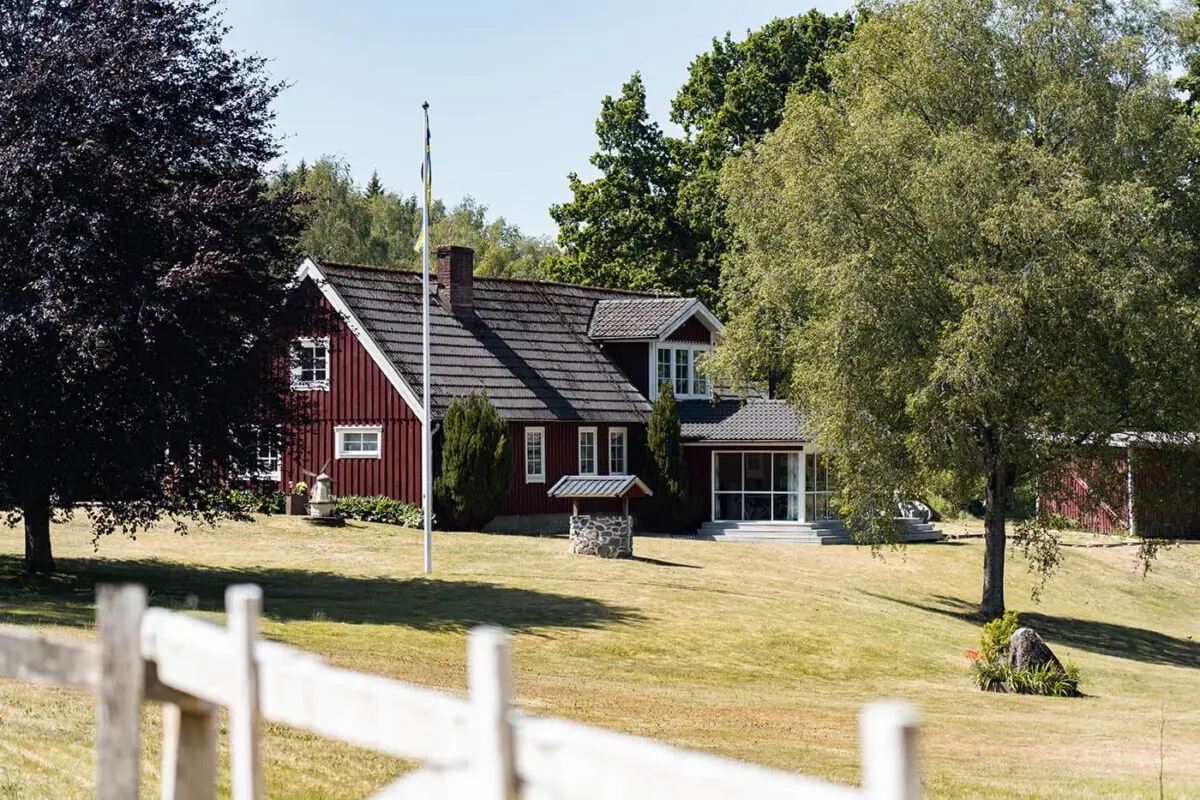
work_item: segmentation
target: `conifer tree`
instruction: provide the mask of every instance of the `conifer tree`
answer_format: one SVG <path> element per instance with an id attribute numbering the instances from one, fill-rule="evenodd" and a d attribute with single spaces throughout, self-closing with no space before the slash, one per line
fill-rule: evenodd
<path id="1" fill-rule="evenodd" d="M 449 517 L 449 523 L 467 530 L 479 530 L 498 514 L 510 489 L 513 467 L 513 456 L 507 434 L 507 425 L 484 393 L 473 392 L 466 396 L 455 399 L 447 409 L 443 423 L 443 436 L 440 472 L 436 480 L 435 494 L 440 510 Z"/>

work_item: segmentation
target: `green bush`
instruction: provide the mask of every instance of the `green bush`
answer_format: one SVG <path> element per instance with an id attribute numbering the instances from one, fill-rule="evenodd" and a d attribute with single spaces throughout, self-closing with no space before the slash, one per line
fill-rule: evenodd
<path id="1" fill-rule="evenodd" d="M 423 514 L 420 507 L 383 496 L 346 496 L 337 498 L 333 513 L 343 518 L 397 525 L 410 528 L 423 528 Z"/>
<path id="2" fill-rule="evenodd" d="M 213 498 L 213 504 L 218 510 L 246 515 L 253 514 L 271 514 L 282 513 L 284 509 L 284 495 L 277 491 L 259 488 L 249 489 L 227 489 L 216 492 Z"/>
<path id="3" fill-rule="evenodd" d="M 1009 663 L 1010 638 L 1019 626 L 1019 613 L 1009 610 L 1000 618 L 986 624 L 982 632 L 979 651 L 968 651 L 967 657 L 970 662 L 973 681 L 981 690 L 1063 697 L 1079 696 L 1080 673 L 1076 665 L 1068 661 L 1061 670 L 1050 662 L 1036 668 L 1016 668 Z"/>
<path id="4" fill-rule="evenodd" d="M 474 392 L 464 397 L 456 398 L 447 409 L 444 419 L 440 469 L 435 483 L 436 507 L 446 514 L 453 525 L 470 530 L 479 530 L 499 513 L 509 492 L 513 474 L 513 456 L 507 434 L 507 425 L 483 393 Z"/>
<path id="5" fill-rule="evenodd" d="M 1019 627 L 1019 616 L 1016 610 L 1007 610 L 1001 618 L 995 619 L 985 624 L 983 631 L 979 653 L 984 660 L 1008 655 L 1009 641 L 1011 637 Z"/>

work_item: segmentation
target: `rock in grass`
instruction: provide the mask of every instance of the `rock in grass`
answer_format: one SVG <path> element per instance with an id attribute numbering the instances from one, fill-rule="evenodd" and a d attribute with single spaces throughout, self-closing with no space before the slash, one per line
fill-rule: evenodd
<path id="1" fill-rule="evenodd" d="M 1052 664 L 1059 673 L 1064 671 L 1062 664 L 1038 634 L 1030 628 L 1024 627 L 1017 629 L 1009 639 L 1010 663 L 1016 669 L 1037 670 L 1048 664 Z"/>

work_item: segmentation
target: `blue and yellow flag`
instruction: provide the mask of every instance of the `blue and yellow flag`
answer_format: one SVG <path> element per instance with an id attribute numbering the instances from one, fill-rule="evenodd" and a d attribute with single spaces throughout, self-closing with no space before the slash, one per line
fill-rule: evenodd
<path id="1" fill-rule="evenodd" d="M 428 221 L 432 198 L 431 177 L 430 132 L 429 126 L 428 103 L 424 103 L 423 107 L 425 118 L 425 143 L 424 158 L 421 169 L 421 176 L 424 189 L 424 209 L 422 215 L 420 232 L 414 247 L 414 252 L 420 252 L 425 244 L 427 235 L 426 226 Z"/>

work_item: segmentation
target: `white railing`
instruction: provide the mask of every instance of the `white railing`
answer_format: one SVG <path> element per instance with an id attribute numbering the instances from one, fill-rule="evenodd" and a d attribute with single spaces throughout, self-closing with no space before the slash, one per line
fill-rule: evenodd
<path id="1" fill-rule="evenodd" d="M 156 701 L 164 707 L 161 797 L 165 800 L 211 800 L 217 791 L 218 709 L 228 707 L 233 798 L 258 800 L 264 796 L 260 734 L 263 719 L 420 762 L 421 767 L 380 792 L 375 798 L 514 800 L 633 800 L 677 797 L 692 800 L 769 800 L 826 799 L 913 800 L 921 792 L 915 764 L 916 712 L 903 702 L 868 705 L 862 715 L 863 787 L 859 789 L 743 763 L 567 721 L 524 714 L 512 708 L 509 635 L 499 628 L 480 627 L 469 634 L 468 698 L 333 667 L 310 654 L 256 637 L 263 596 L 256 585 L 231 586 L 226 593 L 227 627 L 165 609 L 147 608 L 143 586 L 99 587 L 97 607 L 99 641 L 58 638 L 0 625 L 0 676 L 94 690 L 97 698 L 96 796 L 102 800 L 132 800 L 138 797 L 141 753 L 140 711 L 143 701 Z"/>

